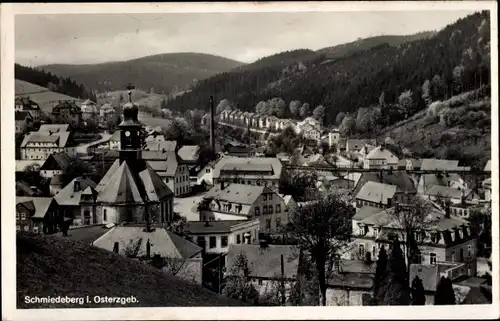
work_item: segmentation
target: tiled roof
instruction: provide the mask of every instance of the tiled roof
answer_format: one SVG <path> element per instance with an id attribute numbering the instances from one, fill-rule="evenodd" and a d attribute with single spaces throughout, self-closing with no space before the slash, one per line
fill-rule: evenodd
<path id="1" fill-rule="evenodd" d="M 466 190 L 462 191 L 458 189 L 445 186 L 437 185 L 433 185 L 433 186 L 426 190 L 425 193 L 427 195 L 441 197 L 450 198 L 454 198 L 458 199 L 462 197 L 462 196 L 466 196 L 471 192 L 470 190 Z"/>
<path id="2" fill-rule="evenodd" d="M 158 175 L 145 161 L 139 162 L 140 171 L 133 174 L 125 161 L 121 165 L 119 160 L 116 160 L 96 188 L 98 193 L 97 201 L 105 203 L 128 203 L 143 204 L 146 194 L 150 201 L 157 201 L 162 200 L 172 195 L 171 191 Z"/>
<path id="3" fill-rule="evenodd" d="M 398 165 L 406 167 L 407 160 L 408 162 L 409 160 L 412 164 L 414 168 L 420 168 L 421 166 L 421 161 L 419 159 L 411 158 L 407 158 L 399 160 Z"/>
<path id="4" fill-rule="evenodd" d="M 23 181 L 17 181 L 15 185 L 16 191 L 16 196 L 36 196 L 37 194 L 40 195 L 40 191 L 36 188 L 32 188 L 29 184 Z"/>
<path id="5" fill-rule="evenodd" d="M 398 158 L 389 150 L 388 149 L 383 147 L 384 146 L 377 146 L 379 147 L 375 147 L 367 154 L 366 159 L 375 159 L 373 160 L 383 159 L 388 160 L 386 161 L 394 163 L 398 162 Z"/>
<path id="6" fill-rule="evenodd" d="M 348 139 L 346 143 L 346 147 L 350 149 L 353 148 L 361 149 L 364 145 L 368 144 L 369 145 L 374 145 L 376 144 L 376 140 L 374 139 Z"/>
<path id="7" fill-rule="evenodd" d="M 203 197 L 205 199 L 213 199 L 231 202 L 235 203 L 251 205 L 257 200 L 259 196 L 266 192 L 269 193 L 273 193 L 270 189 L 264 186 L 257 186 L 242 184 L 237 184 L 231 183 L 222 190 L 220 185 L 216 185 L 209 190 Z"/>
<path id="8" fill-rule="evenodd" d="M 442 175 L 434 174 L 422 174 L 421 177 L 420 181 L 421 180 L 423 184 L 424 190 L 426 190 L 435 185 L 445 186 L 446 187 L 452 182 L 460 182 L 461 178 L 457 173 L 451 173 L 449 174 Z"/>
<path id="9" fill-rule="evenodd" d="M 266 248 L 261 248 L 260 245 L 242 244 L 230 244 L 226 260 L 227 271 L 230 271 L 230 268 L 237 257 L 241 253 L 245 255 L 248 261 L 250 276 L 258 277 L 271 278 L 281 275 L 281 255 L 283 255 L 284 269 L 284 276 L 287 278 L 293 278 L 297 275 L 299 262 L 297 255 L 297 250 L 294 246 L 286 245 L 270 245 Z"/>
<path id="10" fill-rule="evenodd" d="M 198 158 L 198 152 L 200 148 L 199 146 L 195 145 L 186 145 L 182 147 L 178 150 L 178 154 L 180 158 L 184 161 L 196 161 Z"/>
<path id="11" fill-rule="evenodd" d="M 124 250 L 129 244 L 130 240 L 141 240 L 139 249 L 138 256 L 146 255 L 147 241 L 150 241 L 150 251 L 151 256 L 158 254 L 163 257 L 171 258 L 188 259 L 201 252 L 202 248 L 163 228 L 156 228 L 152 231 L 146 232 L 144 226 L 115 226 L 108 232 L 102 236 L 93 243 L 94 246 L 105 249 L 109 251 L 113 251 L 115 242 L 119 242 L 119 250 L 122 255 Z"/>
<path id="12" fill-rule="evenodd" d="M 359 199 L 371 202 L 377 203 L 381 203 L 387 205 L 389 199 L 393 198 L 396 192 L 397 188 L 395 185 L 391 185 L 370 181 L 364 184 L 356 195 L 356 199 Z"/>
<path id="13" fill-rule="evenodd" d="M 360 273 L 352 272 L 354 273 L 336 274 L 333 276 L 328 278 L 327 285 L 331 287 L 339 287 L 346 288 L 348 287 L 369 290 L 373 288 L 374 283 L 373 276 L 369 275 L 365 273 Z"/>
<path id="14" fill-rule="evenodd" d="M 53 197 L 16 197 L 16 205 L 19 204 L 23 204 L 28 203 L 25 205 L 29 208 L 33 208 L 35 212 L 32 218 L 37 218 L 41 219 L 44 218 L 53 201 Z"/>
<path id="15" fill-rule="evenodd" d="M 360 221 L 365 219 L 373 215 L 382 211 L 380 208 L 378 208 L 370 206 L 363 206 L 356 212 L 352 219 Z"/>
<path id="16" fill-rule="evenodd" d="M 224 156 L 217 162 L 214 168 L 213 178 L 218 179 L 220 176 L 220 172 L 222 168 L 227 168 L 226 164 L 231 164 L 232 168 L 236 167 L 241 170 L 241 168 L 246 169 L 250 171 L 263 170 L 267 170 L 270 166 L 273 172 L 272 175 L 263 175 L 262 179 L 278 179 L 281 177 L 282 169 L 282 164 L 278 158 L 269 158 L 263 157 L 249 158 L 226 156 Z"/>
<path id="17" fill-rule="evenodd" d="M 37 132 L 31 132 L 24 136 L 23 142 L 21 143 L 21 147 L 25 147 L 29 143 L 57 143 L 58 147 L 62 148 L 66 147 L 68 140 L 69 140 L 70 132 L 61 132 L 50 134 L 43 133 Z"/>
<path id="18" fill-rule="evenodd" d="M 53 109 L 53 113 L 58 113 L 60 109 L 64 109 L 69 108 L 71 113 L 81 113 L 81 111 L 77 104 L 76 105 L 75 101 L 70 101 L 66 100 L 64 101 L 60 101 Z"/>
<path id="19" fill-rule="evenodd" d="M 64 170 L 70 165 L 71 159 L 65 152 L 61 152 L 59 153 L 54 153 L 50 155 L 41 167 L 41 170 L 48 169 L 47 166 L 49 166 L 53 159 L 58 168 L 56 169 Z"/>
<path id="20" fill-rule="evenodd" d="M 422 159 L 421 168 L 421 170 L 453 170 L 457 169 L 459 162 L 458 160 L 453 160 L 433 159 Z"/>
<path id="21" fill-rule="evenodd" d="M 38 132 L 50 133 L 51 132 L 64 132 L 69 131 L 69 124 L 42 124 L 39 129 Z"/>
<path id="22" fill-rule="evenodd" d="M 491 160 L 488 160 L 487 164 L 485 166 L 484 171 L 491 171 Z"/>
<path id="23" fill-rule="evenodd" d="M 50 180 L 50 185 L 62 185 L 63 183 L 63 175 L 58 174 L 53 176 L 52 177 Z"/>
<path id="24" fill-rule="evenodd" d="M 60 191 L 58 192 L 54 198 L 59 205 L 64 206 L 76 206 L 80 205 L 81 197 L 82 194 L 87 187 L 92 187 L 90 188 L 95 189 L 96 185 L 97 184 L 88 178 L 78 177 L 74 179 Z M 80 185 L 79 189 L 75 192 L 75 183 Z"/>
<path id="25" fill-rule="evenodd" d="M 240 225 L 248 225 L 249 221 L 227 220 L 216 220 L 212 221 L 189 221 L 185 229 L 187 233 L 196 234 L 207 234 L 216 233 L 214 234 L 223 233 L 230 233 L 232 228 L 236 228 Z"/>
<path id="26" fill-rule="evenodd" d="M 153 151 L 168 151 L 172 152 L 176 150 L 177 146 L 177 142 L 175 141 L 150 141 L 146 142 L 146 150 Z"/>
<path id="27" fill-rule="evenodd" d="M 397 192 L 406 192 L 410 194 L 416 194 L 416 189 L 412 180 L 406 171 L 392 171 L 391 173 L 385 172 L 381 174 L 377 173 L 369 172 L 362 173 L 359 179 L 353 192 L 353 196 L 357 194 L 365 183 L 369 181 L 382 183 L 390 185 L 394 185 L 398 187 Z"/>

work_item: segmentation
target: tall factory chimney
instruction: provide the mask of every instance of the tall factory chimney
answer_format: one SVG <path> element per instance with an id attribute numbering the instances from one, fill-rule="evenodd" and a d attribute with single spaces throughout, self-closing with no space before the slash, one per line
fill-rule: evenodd
<path id="1" fill-rule="evenodd" d="M 210 96 L 210 145 L 214 154 L 214 158 L 216 153 L 215 148 L 215 109 L 213 96 Z"/>

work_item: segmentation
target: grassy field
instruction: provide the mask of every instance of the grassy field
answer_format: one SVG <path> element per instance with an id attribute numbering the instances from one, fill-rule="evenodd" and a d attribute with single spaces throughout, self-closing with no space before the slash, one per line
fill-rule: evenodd
<path id="1" fill-rule="evenodd" d="M 40 107 L 44 112 L 51 112 L 53 107 L 58 104 L 59 100 L 79 100 L 73 97 L 58 93 L 50 91 L 49 89 L 24 81 L 16 79 L 15 82 L 15 96 L 29 96 L 31 100 L 35 101 Z"/>
<path id="2" fill-rule="evenodd" d="M 56 236 L 47 236 L 23 234 L 17 234 L 17 309 L 32 308 L 133 307 L 179 307 L 202 306 L 231 306 L 246 305 L 241 302 L 225 298 L 209 291 L 197 285 L 191 284 L 162 272 L 150 266 L 83 243 Z M 137 299 L 137 303 L 130 303 L 126 305 L 86 303 L 82 305 L 74 304 L 28 304 L 24 301 L 25 296 L 38 297 L 54 296 L 91 297 L 97 296 L 120 297 L 128 297 L 133 296 Z"/>

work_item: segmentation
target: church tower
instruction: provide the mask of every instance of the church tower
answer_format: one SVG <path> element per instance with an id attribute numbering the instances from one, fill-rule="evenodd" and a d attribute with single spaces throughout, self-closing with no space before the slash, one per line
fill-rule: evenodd
<path id="1" fill-rule="evenodd" d="M 129 86 L 127 87 L 128 91 L 129 101 L 124 105 L 122 110 L 123 120 L 119 125 L 120 133 L 120 153 L 119 151 L 120 164 L 125 161 L 133 168 L 141 158 L 142 142 L 141 133 L 142 125 L 138 120 L 138 113 L 139 111 L 138 106 L 132 103 L 132 89 L 135 87 Z"/>

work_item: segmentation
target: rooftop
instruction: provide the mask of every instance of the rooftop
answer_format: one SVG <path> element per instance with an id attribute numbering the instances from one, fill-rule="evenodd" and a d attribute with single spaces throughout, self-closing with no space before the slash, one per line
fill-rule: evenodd
<path id="1" fill-rule="evenodd" d="M 263 176 L 264 179 L 279 179 L 281 176 L 282 168 L 282 164 L 278 158 L 270 158 L 262 157 L 250 158 L 242 157 L 224 156 L 215 164 L 213 176 L 216 179 L 220 177 L 220 172 L 222 169 L 227 170 L 234 170 L 235 168 L 240 171 L 272 171 L 272 173 L 264 175 Z"/>
<path id="2" fill-rule="evenodd" d="M 51 205 L 53 202 L 53 197 L 16 197 L 16 205 L 22 204 L 23 205 L 34 212 L 33 218 L 37 218 L 41 219 L 44 218 Z"/>
<path id="3" fill-rule="evenodd" d="M 216 185 L 213 187 L 205 194 L 204 199 L 213 199 L 235 203 L 251 205 L 264 193 L 273 193 L 270 189 L 264 186 L 258 186 L 232 183 L 222 189 L 220 185 Z"/>
<path id="4" fill-rule="evenodd" d="M 364 200 L 375 203 L 380 203 L 385 205 L 389 205 L 389 199 L 393 198 L 397 190 L 397 186 L 381 183 L 369 181 L 364 184 L 356 195 L 356 199 Z"/>
<path id="5" fill-rule="evenodd" d="M 215 220 L 213 221 L 204 221 L 188 222 L 186 229 L 186 232 L 192 234 L 217 234 L 230 233 L 232 229 L 236 229 L 241 226 L 242 227 L 249 225 L 249 221 L 227 220 Z M 252 222 L 259 224 L 259 219 Z"/>

